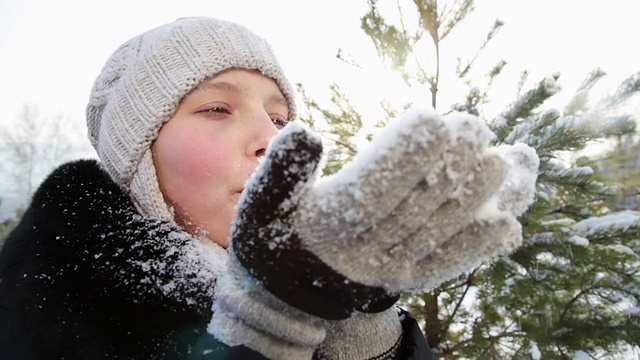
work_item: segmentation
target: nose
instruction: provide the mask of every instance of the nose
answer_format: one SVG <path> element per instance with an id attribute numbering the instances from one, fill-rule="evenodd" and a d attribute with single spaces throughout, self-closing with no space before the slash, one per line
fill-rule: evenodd
<path id="1" fill-rule="evenodd" d="M 247 148 L 247 155 L 258 158 L 264 156 L 267 147 L 271 138 L 277 134 L 278 129 L 271 119 L 268 113 L 262 111 L 255 115 L 249 125 L 252 136 Z"/>

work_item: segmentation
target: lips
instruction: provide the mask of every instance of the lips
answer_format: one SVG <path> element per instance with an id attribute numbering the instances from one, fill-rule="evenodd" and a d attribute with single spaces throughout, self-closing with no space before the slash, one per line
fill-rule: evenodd
<path id="1" fill-rule="evenodd" d="M 238 190 L 233 193 L 233 197 L 237 200 L 235 201 L 239 201 L 240 198 L 244 189 L 240 190 Z"/>

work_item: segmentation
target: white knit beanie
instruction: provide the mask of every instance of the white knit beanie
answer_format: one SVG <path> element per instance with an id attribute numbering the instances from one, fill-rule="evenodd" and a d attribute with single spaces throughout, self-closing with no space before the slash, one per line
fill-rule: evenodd
<path id="1" fill-rule="evenodd" d="M 129 194 L 142 214 L 173 221 L 173 211 L 167 206 L 160 191 L 150 148 L 162 125 L 173 116 L 181 99 L 207 78 L 227 69 L 238 68 L 258 71 L 275 80 L 288 103 L 291 119 L 295 118 L 295 104 L 293 91 L 268 43 L 263 39 L 241 25 L 213 18 L 196 17 L 179 19 L 171 23 L 155 28 L 131 39 L 118 48 L 108 60 L 94 84 L 86 111 L 89 138 L 101 161 L 103 167 L 115 182 Z"/>

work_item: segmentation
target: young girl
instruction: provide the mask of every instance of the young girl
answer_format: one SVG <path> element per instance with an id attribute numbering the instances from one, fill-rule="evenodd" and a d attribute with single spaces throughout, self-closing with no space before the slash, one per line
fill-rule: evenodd
<path id="1" fill-rule="evenodd" d="M 134 37 L 115 51 L 96 80 L 86 109 L 89 137 L 101 161 L 81 160 L 60 166 L 41 184 L 24 216 L 0 252 L 0 351 L 5 359 L 228 359 L 427 359 L 433 356 L 412 316 L 394 306 L 400 292 L 432 286 L 513 247 L 522 240 L 516 219 L 529 202 L 534 184 L 526 184 L 504 204 L 508 164 L 487 146 L 490 135 L 478 120 L 467 118 L 445 120 L 430 112 L 412 112 L 387 131 L 387 135 L 336 176 L 319 180 L 316 175 L 322 152 L 321 141 L 307 128 L 291 121 L 296 118 L 294 93 L 267 42 L 240 25 L 212 18 L 183 18 Z"/>

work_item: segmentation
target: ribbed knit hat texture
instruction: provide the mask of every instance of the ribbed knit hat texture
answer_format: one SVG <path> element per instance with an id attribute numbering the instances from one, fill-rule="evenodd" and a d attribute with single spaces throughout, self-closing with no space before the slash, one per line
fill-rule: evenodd
<path id="1" fill-rule="evenodd" d="M 291 119 L 295 118 L 295 103 L 293 91 L 270 46 L 265 40 L 241 25 L 214 18 L 195 17 L 180 19 L 153 29 L 135 37 L 120 46 L 108 60 L 94 84 L 86 111 L 89 138 L 99 157 L 103 167 L 115 182 L 131 195 L 136 205 L 144 214 L 163 218 L 172 217 L 161 195 L 152 161 L 150 148 L 162 125 L 173 116 L 181 99 L 202 82 L 219 72 L 232 68 L 256 70 L 275 80 L 288 103 Z"/>

